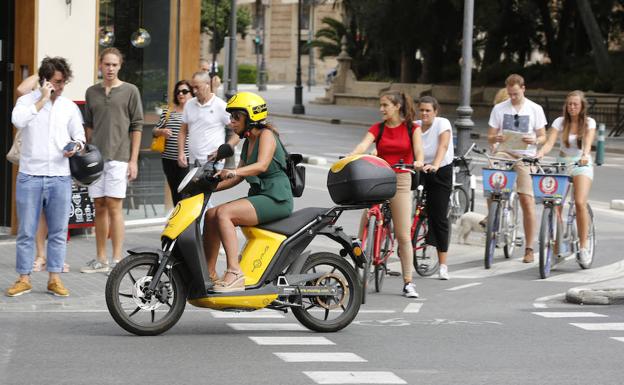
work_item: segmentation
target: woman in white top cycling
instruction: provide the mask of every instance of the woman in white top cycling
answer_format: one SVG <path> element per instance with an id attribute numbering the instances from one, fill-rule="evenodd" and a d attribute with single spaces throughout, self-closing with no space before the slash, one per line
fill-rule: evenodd
<path id="1" fill-rule="evenodd" d="M 589 214 L 587 208 L 587 201 L 593 178 L 593 164 L 590 152 L 595 135 L 596 121 L 587 115 L 587 101 L 583 92 L 577 90 L 569 93 L 566 98 L 562 117 L 558 117 L 552 124 L 546 142 L 536 155 L 540 158 L 551 151 L 559 136 L 561 136 L 560 149 L 557 159 L 558 162 L 567 163 L 579 163 L 568 170 L 573 179 L 577 224 L 581 246 L 579 258 L 581 263 L 590 259 L 588 252 L 588 232 Z"/>

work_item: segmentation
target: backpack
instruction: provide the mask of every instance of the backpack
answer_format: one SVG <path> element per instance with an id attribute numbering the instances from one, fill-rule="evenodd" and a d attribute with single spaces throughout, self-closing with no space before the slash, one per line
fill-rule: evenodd
<path id="1" fill-rule="evenodd" d="M 410 174 L 412 175 L 411 184 L 411 189 L 412 191 L 416 190 L 419 184 L 419 172 Z M 410 149 L 411 147 L 413 152 L 412 144 L 413 126 L 411 121 L 406 121 L 406 124 L 408 133 L 408 137 L 410 141 Z M 383 121 L 379 123 L 379 131 L 375 140 L 376 145 L 378 144 L 382 136 L 385 126 L 385 122 Z M 413 154 L 415 160 L 415 154 Z"/>
<path id="2" fill-rule="evenodd" d="M 303 158 L 302 154 L 290 154 L 285 148 L 280 139 L 276 136 L 277 141 L 284 151 L 286 160 L 286 168 L 282 168 L 288 177 L 291 187 L 293 197 L 301 197 L 305 187 L 305 166 L 298 164 L 302 162 Z"/>

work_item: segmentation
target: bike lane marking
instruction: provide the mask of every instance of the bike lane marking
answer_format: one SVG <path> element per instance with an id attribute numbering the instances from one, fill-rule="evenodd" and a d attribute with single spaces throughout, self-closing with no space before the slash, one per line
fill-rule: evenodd
<path id="1" fill-rule="evenodd" d="M 545 279 L 536 281 L 555 282 L 587 283 L 605 281 L 622 277 L 624 274 L 624 260 L 607 265 L 593 268 L 565 274 L 551 276 Z"/>
<path id="2" fill-rule="evenodd" d="M 299 363 L 304 362 L 368 362 L 367 360 L 354 353 L 346 352 L 274 352 L 273 354 L 286 362 L 295 362 Z"/>
<path id="3" fill-rule="evenodd" d="M 452 287 L 444 290 L 449 291 L 454 291 L 472 287 L 477 286 L 483 284 L 480 282 L 476 282 L 468 284 Z"/>
<path id="4" fill-rule="evenodd" d="M 303 373 L 318 384 L 407 384 L 407 382 L 391 372 L 383 371 L 304 371 Z"/>
<path id="5" fill-rule="evenodd" d="M 405 308 L 403 311 L 403 313 L 418 313 L 423 305 L 423 303 L 409 303 Z"/>

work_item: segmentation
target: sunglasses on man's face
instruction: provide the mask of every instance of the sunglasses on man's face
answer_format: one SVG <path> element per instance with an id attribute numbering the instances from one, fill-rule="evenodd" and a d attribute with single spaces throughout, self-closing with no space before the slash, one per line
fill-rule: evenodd
<path id="1" fill-rule="evenodd" d="M 190 93 L 191 91 L 188 89 L 180 89 L 178 90 L 177 90 L 175 94 L 177 95 L 180 94 L 186 95 Z"/>

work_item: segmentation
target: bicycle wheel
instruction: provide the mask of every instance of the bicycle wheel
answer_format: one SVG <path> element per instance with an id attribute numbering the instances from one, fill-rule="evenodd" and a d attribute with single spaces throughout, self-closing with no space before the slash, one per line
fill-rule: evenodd
<path id="1" fill-rule="evenodd" d="M 593 212 L 588 202 L 587 207 L 589 220 L 588 227 L 587 241 L 588 249 L 588 254 L 590 257 L 589 263 L 582 264 L 579 262 L 579 264 L 582 269 L 586 269 L 590 268 L 593 262 L 595 254 L 595 245 L 596 241 L 595 236 L 595 228 Z M 579 260 L 577 257 L 577 262 Z"/>
<path id="2" fill-rule="evenodd" d="M 484 261 L 485 269 L 489 269 L 492 264 L 497 241 L 497 234 L 499 230 L 500 220 L 500 201 L 491 201 L 489 211 L 487 224 L 486 231 L 486 241 L 485 248 Z"/>
<path id="3" fill-rule="evenodd" d="M 557 236 L 556 235 L 557 228 L 555 216 L 557 215 L 555 211 L 552 207 L 545 207 L 543 212 L 539 235 L 539 266 L 540 278 L 544 279 L 548 277 L 550 273 L 554 256 L 554 247 Z"/>
<path id="4" fill-rule="evenodd" d="M 509 200 L 505 203 L 508 207 L 507 212 L 508 214 L 504 222 L 504 243 L 505 241 L 504 250 L 504 254 L 506 258 L 512 258 L 515 248 L 516 250 L 519 225 L 519 201 L 517 193 L 512 193 Z"/>
<path id="5" fill-rule="evenodd" d="M 364 230 L 363 237 L 363 242 L 366 246 L 365 247 L 366 262 L 361 270 L 360 274 L 358 274 L 362 284 L 362 303 L 365 303 L 366 296 L 366 292 L 368 287 L 368 282 L 370 278 L 370 271 L 373 259 L 374 259 L 375 232 L 376 230 L 376 217 L 370 217 L 367 225 Z"/>
<path id="6" fill-rule="evenodd" d="M 387 269 L 386 262 L 392 252 L 394 248 L 392 234 L 393 229 L 392 226 L 392 222 L 386 226 L 383 226 L 382 234 L 381 238 L 382 238 L 380 254 L 380 260 L 374 264 L 374 275 L 375 291 L 380 292 L 382 288 L 384 279 L 387 273 Z"/>
<path id="7" fill-rule="evenodd" d="M 450 224 L 454 224 L 460 218 L 462 214 L 468 211 L 470 202 L 469 201 L 468 195 L 464 188 L 460 186 L 456 186 L 451 193 L 450 197 L 449 208 L 449 218 Z"/>
<path id="8" fill-rule="evenodd" d="M 423 216 L 420 216 L 417 221 L 416 227 L 413 234 L 412 240 L 412 244 L 414 251 L 413 262 L 417 273 L 421 276 L 430 276 L 438 270 L 439 266 L 439 262 L 437 256 L 431 256 L 432 253 L 427 253 L 428 250 L 426 242 L 426 237 L 428 230 L 427 218 Z"/>

